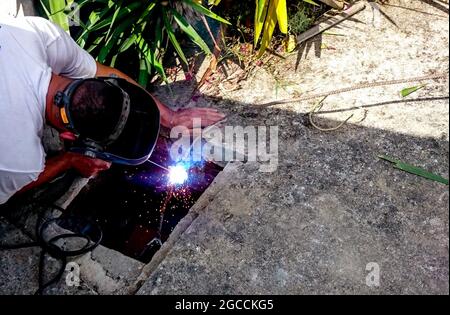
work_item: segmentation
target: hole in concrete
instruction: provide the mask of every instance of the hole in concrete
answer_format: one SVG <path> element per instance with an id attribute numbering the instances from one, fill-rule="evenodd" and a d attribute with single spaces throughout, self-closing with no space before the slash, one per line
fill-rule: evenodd
<path id="1" fill-rule="evenodd" d="M 183 185 L 168 185 L 168 171 L 148 162 L 136 167 L 130 167 L 115 165 L 109 170 L 90 182 L 87 186 L 74 200 L 68 208 L 66 213 L 84 217 L 96 222 L 101 226 L 104 234 L 102 245 L 120 252 L 148 264 L 161 245 L 157 240 L 165 242 L 177 224 L 186 214 L 223 168 L 211 162 L 205 162 L 197 163 L 188 167 L 189 178 Z M 175 164 L 169 157 L 170 139 L 160 138 L 152 155 L 151 160 L 167 168 Z M 164 211 L 164 218 L 162 228 L 160 228 L 161 211 Z"/>

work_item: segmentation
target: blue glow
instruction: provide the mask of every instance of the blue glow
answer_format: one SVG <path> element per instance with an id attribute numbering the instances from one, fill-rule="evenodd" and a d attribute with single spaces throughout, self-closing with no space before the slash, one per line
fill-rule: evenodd
<path id="1" fill-rule="evenodd" d="M 179 185 L 184 184 L 188 179 L 188 172 L 186 168 L 181 164 L 177 164 L 179 165 L 171 166 L 169 168 L 169 175 L 168 173 L 169 178 L 169 182 L 170 184 Z"/>

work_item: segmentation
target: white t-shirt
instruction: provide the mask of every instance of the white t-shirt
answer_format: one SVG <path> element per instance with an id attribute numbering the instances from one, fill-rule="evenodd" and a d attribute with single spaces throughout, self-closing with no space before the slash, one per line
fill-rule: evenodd
<path id="1" fill-rule="evenodd" d="M 57 26 L 43 18 L 33 17 L 12 18 L 0 16 L 0 204 L 6 203 L 9 198 L 25 186 L 36 180 L 45 167 L 45 154 L 41 141 L 45 118 L 46 97 L 52 73 L 72 78 L 87 78 L 94 77 L 97 69 L 95 61 L 89 54 L 78 46 L 67 33 Z"/>

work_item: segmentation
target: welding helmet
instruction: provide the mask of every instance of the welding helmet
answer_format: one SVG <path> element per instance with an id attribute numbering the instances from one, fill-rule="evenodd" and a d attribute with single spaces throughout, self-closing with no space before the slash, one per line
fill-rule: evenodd
<path id="1" fill-rule="evenodd" d="M 63 91 L 59 91 L 55 96 L 54 102 L 59 108 L 62 120 L 66 128 L 74 134 L 76 139 L 68 149 L 69 151 L 115 163 L 127 165 L 138 165 L 143 163 L 148 160 L 153 151 L 159 134 L 160 124 L 160 113 L 156 103 L 152 96 L 142 88 L 131 83 L 123 79 L 114 77 L 98 77 L 100 78 L 83 79 L 75 80 Z M 109 135 L 103 138 L 95 138 L 90 135 L 83 134 L 73 119 L 72 105 L 73 97 L 77 90 L 87 81 L 96 81 L 109 86 L 117 90 L 121 96 L 121 112 L 114 129 Z"/>

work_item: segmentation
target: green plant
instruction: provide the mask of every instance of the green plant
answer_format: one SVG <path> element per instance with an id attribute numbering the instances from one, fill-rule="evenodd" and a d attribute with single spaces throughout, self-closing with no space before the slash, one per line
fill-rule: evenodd
<path id="1" fill-rule="evenodd" d="M 297 5 L 292 11 L 289 22 L 289 29 L 290 33 L 295 34 L 299 34 L 309 29 L 312 24 L 314 20 L 309 13 L 308 10 L 303 7 L 304 6 Z"/>
<path id="2" fill-rule="evenodd" d="M 201 4 L 202 0 L 70 0 L 41 0 L 42 7 L 49 19 L 61 25 L 65 30 L 69 30 L 68 24 L 71 16 L 68 12 L 67 8 L 72 5 L 72 10 L 79 10 L 81 14 L 78 31 L 72 35 L 80 46 L 88 51 L 101 63 L 115 66 L 117 61 L 121 58 L 127 62 L 130 57 L 139 63 L 139 73 L 136 77 L 142 86 L 147 86 L 151 73 L 157 73 L 166 81 L 166 77 L 163 65 L 163 57 L 170 43 L 182 61 L 187 65 L 188 62 L 179 42 L 179 30 L 183 33 L 205 53 L 210 54 L 210 50 L 208 46 L 188 20 L 188 16 L 195 17 L 207 16 L 224 23 L 229 23 Z"/>

